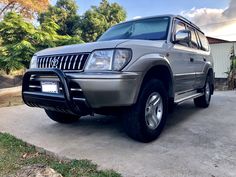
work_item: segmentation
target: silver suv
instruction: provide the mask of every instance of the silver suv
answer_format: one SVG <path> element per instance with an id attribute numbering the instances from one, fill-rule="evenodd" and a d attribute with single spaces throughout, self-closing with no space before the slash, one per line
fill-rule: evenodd
<path id="1" fill-rule="evenodd" d="M 181 16 L 167 15 L 139 19 L 125 22 L 114 26 L 107 30 L 96 42 L 83 44 L 65 46 L 43 50 L 35 54 L 32 58 L 30 68 L 24 76 L 22 94 L 24 102 L 29 106 L 43 108 L 51 119 L 61 123 L 70 123 L 78 120 L 81 116 L 97 114 L 112 115 L 123 113 L 124 118 L 124 126 L 127 133 L 130 137 L 142 142 L 149 142 L 157 138 L 160 134 L 166 122 L 168 110 L 173 109 L 174 105 L 189 99 L 194 99 L 195 106 L 204 108 L 208 107 L 214 90 L 214 82 L 213 62 L 208 42 L 203 32 L 195 25 Z"/>

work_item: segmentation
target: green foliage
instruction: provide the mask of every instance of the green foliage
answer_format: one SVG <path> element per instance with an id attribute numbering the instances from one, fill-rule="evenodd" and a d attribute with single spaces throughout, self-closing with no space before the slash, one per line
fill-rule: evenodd
<path id="1" fill-rule="evenodd" d="M 26 67 L 30 60 L 34 52 L 36 52 L 36 48 L 33 45 L 31 41 L 33 36 L 36 31 L 36 30 L 32 24 L 28 22 L 24 21 L 20 14 L 13 13 L 8 13 L 0 23 L 0 34 L 2 41 L 2 45 L 0 48 L 0 69 L 6 70 L 7 74 L 12 70 L 20 69 L 21 68 Z"/>
<path id="2" fill-rule="evenodd" d="M 58 0 L 55 6 L 50 6 L 48 10 L 48 11 L 45 12 L 40 14 L 39 16 L 39 20 L 41 24 L 48 20 L 49 19 L 53 20 L 55 23 L 59 25 L 59 27 L 57 30 L 58 34 L 63 35 L 68 35 L 72 36 L 76 35 L 80 35 L 81 32 L 79 26 L 80 18 L 77 14 L 78 7 L 76 4 L 75 0 Z"/>
<path id="3" fill-rule="evenodd" d="M 65 177 L 78 177 L 82 176 L 91 177 L 121 177 L 121 175 L 112 170 L 98 170 L 97 165 L 92 163 L 87 160 L 58 160 L 45 154 L 43 154 L 36 152 L 35 148 L 31 146 L 27 146 L 23 141 L 19 140 L 8 134 L 4 134 L 0 133 L 0 176 L 11 176 L 15 173 L 20 169 L 27 166 L 38 164 L 44 165 L 54 169 Z"/>
<path id="4" fill-rule="evenodd" d="M 81 29 L 82 27 L 82 39 L 87 42 L 95 41 L 106 29 L 106 21 L 104 17 L 100 14 L 96 12 L 93 10 L 88 10 L 85 14 L 82 24 Z"/>
<path id="5" fill-rule="evenodd" d="M 60 35 L 57 32 L 57 31 L 60 27 L 57 23 L 50 19 L 47 19 L 42 23 L 38 29 L 36 34 L 33 36 L 37 39 L 35 40 L 38 41 L 37 48 L 39 50 L 46 48 L 72 44 L 81 43 L 83 42 L 80 38 L 79 36 Z"/>
<path id="6" fill-rule="evenodd" d="M 115 3 L 111 3 L 111 4 L 106 0 L 102 0 L 102 1 L 98 7 L 94 6 L 84 14 L 81 25 L 82 33 L 82 39 L 87 42 L 94 41 L 99 37 L 100 37 L 103 32 L 113 25 L 125 20 L 126 16 L 126 13 L 124 9 L 119 4 Z"/>
<path id="7" fill-rule="evenodd" d="M 59 25 L 50 19 L 45 20 L 40 26 L 36 28 L 33 24 L 24 20 L 20 14 L 12 13 L 8 13 L 0 23 L 0 33 L 2 44 L 0 47 L 0 69 L 4 70 L 8 73 L 13 70 L 24 68 L 29 66 L 30 60 L 35 52 L 42 49 L 51 47 L 84 42 L 78 37 L 73 37 L 66 35 L 62 36 L 57 34 L 56 30 L 59 29 Z"/>
<path id="8" fill-rule="evenodd" d="M 34 34 L 35 30 L 34 26 L 30 23 L 26 22 L 21 16 L 21 15 L 14 13 L 9 13 L 7 14 L 6 14 L 3 21 L 1 21 L 0 26 L 0 32 L 2 40 L 2 45 L 11 44 L 12 42 L 16 42 L 17 43 L 23 40 L 28 35 Z"/>
<path id="9" fill-rule="evenodd" d="M 9 74 L 13 70 L 15 70 L 28 67 L 31 59 L 34 53 L 42 49 L 64 45 L 83 43 L 83 41 L 88 42 L 94 41 L 111 26 L 125 20 L 126 16 L 125 10 L 117 3 L 110 3 L 106 0 L 102 0 L 99 6 L 92 6 L 90 10 L 87 11 L 82 18 L 77 13 L 78 9 L 75 0 L 58 0 L 55 6 L 49 6 L 47 11 L 40 14 L 38 19 L 40 24 L 36 25 L 25 19 L 21 13 L 10 12 L 5 14 L 3 19 L 0 23 L 0 68 Z M 42 0 L 42 2 L 46 1 L 48 0 Z"/>
<path id="10" fill-rule="evenodd" d="M 234 46 L 232 46 L 230 56 L 230 61 L 231 61 L 229 70 L 226 72 L 225 72 L 228 76 L 228 89 L 231 90 L 235 88 L 236 87 L 235 84 L 236 68 L 236 61 L 235 50 Z"/>
<path id="11" fill-rule="evenodd" d="M 230 68 L 231 72 L 232 70 L 236 70 L 236 56 L 232 56 L 231 59 L 231 63 Z"/>

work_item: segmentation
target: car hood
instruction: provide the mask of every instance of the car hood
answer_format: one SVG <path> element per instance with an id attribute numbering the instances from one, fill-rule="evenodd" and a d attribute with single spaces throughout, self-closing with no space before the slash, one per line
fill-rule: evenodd
<path id="1" fill-rule="evenodd" d="M 93 51 L 97 49 L 104 49 L 115 48 L 120 44 L 121 44 L 128 40 L 113 40 L 111 41 L 105 41 L 88 43 L 71 45 L 57 47 L 53 48 L 49 48 L 38 52 L 36 54 L 37 56 L 52 55 L 64 54 L 73 53 L 88 53 Z"/>

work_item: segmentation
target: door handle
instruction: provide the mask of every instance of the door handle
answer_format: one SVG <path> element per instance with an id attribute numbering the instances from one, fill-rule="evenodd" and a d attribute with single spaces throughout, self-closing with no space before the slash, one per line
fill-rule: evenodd
<path id="1" fill-rule="evenodd" d="M 194 58 L 190 58 L 190 62 L 194 62 Z"/>
<path id="2" fill-rule="evenodd" d="M 203 61 L 206 62 L 206 58 L 203 58 Z"/>

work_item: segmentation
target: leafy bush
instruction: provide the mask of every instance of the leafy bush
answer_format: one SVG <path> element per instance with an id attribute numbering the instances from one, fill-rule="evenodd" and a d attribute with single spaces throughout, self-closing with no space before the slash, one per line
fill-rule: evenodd
<path id="1" fill-rule="evenodd" d="M 0 34 L 1 38 L 0 55 L 0 69 L 3 69 L 8 75 L 10 71 L 28 67 L 31 58 L 36 51 L 51 47 L 70 44 L 79 43 L 84 42 L 78 37 L 73 37 L 66 35 L 64 36 L 58 35 L 56 31 L 59 27 L 55 22 L 49 19 L 43 23 L 39 27 L 35 27 L 32 23 L 25 21 L 21 15 L 13 12 L 9 12 L 11 13 L 6 14 L 4 18 L 0 23 Z"/>
<path id="2" fill-rule="evenodd" d="M 25 2 L 17 0 L 13 3 L 17 3 L 22 9 L 29 10 L 29 14 L 17 10 L 17 9 L 8 10 L 4 11 L 4 17 L 2 21 L 0 21 L 0 70 L 4 70 L 8 74 L 12 71 L 27 68 L 34 53 L 40 50 L 47 48 L 65 45 L 75 44 L 94 41 L 106 30 L 111 26 L 125 20 L 126 16 L 125 10 L 118 3 L 110 3 L 106 0 L 102 0 L 99 6 L 93 6 L 82 16 L 77 15 L 78 7 L 75 0 L 58 0 L 55 6 L 49 6 L 47 11 L 42 12 L 45 8 L 44 6 L 48 4 L 48 0 L 39 0 L 43 7 L 38 9 L 38 8 L 34 3 L 28 4 Z M 38 22 L 30 20 L 32 15 L 37 12 L 38 14 Z M 10 1 L 0 1 L 7 7 Z M 30 9 L 29 5 L 32 5 L 32 9 Z"/>

